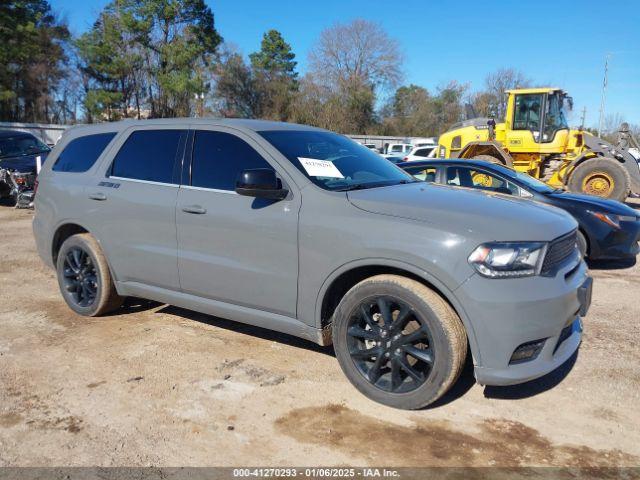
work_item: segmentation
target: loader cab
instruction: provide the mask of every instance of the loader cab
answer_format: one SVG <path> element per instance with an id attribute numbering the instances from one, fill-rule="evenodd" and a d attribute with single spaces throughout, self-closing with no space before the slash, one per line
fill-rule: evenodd
<path id="1" fill-rule="evenodd" d="M 509 150 L 515 152 L 546 152 L 557 151 L 566 145 L 569 129 L 565 113 L 566 108 L 571 107 L 572 101 L 561 89 L 518 89 L 506 91 L 509 95 L 505 123 L 506 144 Z"/>

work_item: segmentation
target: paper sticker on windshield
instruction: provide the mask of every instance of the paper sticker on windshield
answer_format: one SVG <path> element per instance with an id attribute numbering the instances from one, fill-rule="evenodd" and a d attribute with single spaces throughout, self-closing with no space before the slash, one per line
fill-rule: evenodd
<path id="1" fill-rule="evenodd" d="M 331 161 L 316 159 L 301 157 L 297 157 L 306 171 L 311 176 L 318 177 L 341 178 L 345 178 Z"/>

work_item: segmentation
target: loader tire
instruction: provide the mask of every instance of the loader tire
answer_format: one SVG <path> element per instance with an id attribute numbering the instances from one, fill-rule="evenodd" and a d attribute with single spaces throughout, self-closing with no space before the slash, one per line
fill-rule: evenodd
<path id="1" fill-rule="evenodd" d="M 574 192 L 587 194 L 620 201 L 624 201 L 628 196 L 630 192 L 630 177 L 628 172 L 622 164 L 614 159 L 605 157 L 597 157 L 599 158 L 590 159 L 578 165 L 571 173 L 567 185 L 570 191 Z"/>

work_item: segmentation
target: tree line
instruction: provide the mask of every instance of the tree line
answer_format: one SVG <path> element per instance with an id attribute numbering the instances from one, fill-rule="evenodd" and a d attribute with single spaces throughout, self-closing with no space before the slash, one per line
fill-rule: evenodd
<path id="1" fill-rule="evenodd" d="M 0 121 L 64 123 L 111 121 L 126 118 L 151 118 L 185 116 L 211 116 L 256 118 L 304 123 L 344 133 L 414 136 L 435 136 L 449 128 L 453 123 L 472 116 L 492 116 L 502 118 L 506 109 L 504 91 L 509 88 L 529 86 L 532 81 L 519 71 L 507 68 L 488 74 L 480 91 L 471 91 L 470 85 L 453 80 L 432 90 L 413 84 L 404 84 L 403 57 L 399 44 L 379 24 L 360 19 L 334 25 L 322 31 L 308 57 L 308 69 L 302 76 L 292 47 L 276 29 L 265 32 L 260 45 L 246 58 L 221 37 L 215 26 L 213 13 L 203 0 L 113 0 L 104 7 L 89 30 L 76 37 L 71 35 L 65 22 L 54 13 L 46 0 L 8 0 L 0 5 Z"/>

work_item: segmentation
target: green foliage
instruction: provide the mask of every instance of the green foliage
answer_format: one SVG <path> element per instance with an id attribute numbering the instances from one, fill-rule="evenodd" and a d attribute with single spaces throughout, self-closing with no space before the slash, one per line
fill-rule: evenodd
<path id="1" fill-rule="evenodd" d="M 55 95 L 56 89 L 63 75 L 63 70 L 66 57 L 65 49 L 69 34 L 67 27 L 54 16 L 47 0 L 4 0 L 0 5 L 0 118 L 4 120 L 31 121 L 50 121 L 54 119 L 57 107 Z"/>
<path id="2" fill-rule="evenodd" d="M 280 32 L 272 29 L 265 33 L 262 40 L 260 51 L 250 54 L 249 57 L 254 70 L 262 71 L 268 73 L 271 78 L 276 77 L 286 77 L 294 81 L 298 75 L 295 70 L 297 63 L 294 59 L 295 55 L 292 51 L 291 46 L 285 41 Z"/>
<path id="3" fill-rule="evenodd" d="M 228 53 L 218 66 L 215 95 L 219 102 L 218 112 L 224 117 L 261 118 L 261 101 L 262 93 L 259 88 L 252 69 L 245 63 L 240 55 L 236 53 Z"/>
<path id="4" fill-rule="evenodd" d="M 221 39 L 215 28 L 213 14 L 203 0 L 113 0 L 103 11 L 91 30 L 80 37 L 76 42 L 81 60 L 80 68 L 87 76 L 88 89 L 85 107 L 90 117 L 105 118 L 135 116 L 165 117 L 188 116 L 191 112 L 191 98 L 207 90 L 204 73 L 207 67 L 211 63 Z M 142 113 L 141 105 L 147 108 Z"/>
<path id="5" fill-rule="evenodd" d="M 289 45 L 278 31 L 270 30 L 264 34 L 260 50 L 249 55 L 250 65 L 245 64 L 241 56 L 236 53 L 228 53 L 221 61 L 216 70 L 216 87 L 215 92 L 220 104 L 219 113 L 225 116 L 235 116 L 286 121 L 291 117 L 291 111 L 299 84 L 297 77 L 295 55 Z"/>

